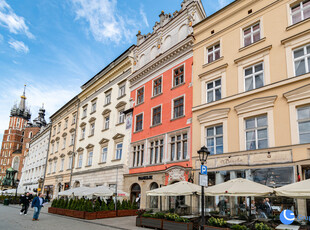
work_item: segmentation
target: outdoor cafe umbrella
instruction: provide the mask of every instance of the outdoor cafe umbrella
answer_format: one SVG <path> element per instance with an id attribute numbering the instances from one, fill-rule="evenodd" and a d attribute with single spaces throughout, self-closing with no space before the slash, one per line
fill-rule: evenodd
<path id="1" fill-rule="evenodd" d="M 166 186 L 156 189 L 151 190 L 146 192 L 146 195 L 149 196 L 180 196 L 191 195 L 195 193 L 198 194 L 200 194 L 201 186 L 189 182 L 183 181 L 177 183 Z"/>
<path id="2" fill-rule="evenodd" d="M 233 179 L 223 183 L 212 186 L 209 187 L 205 189 L 205 195 L 214 196 L 239 196 L 243 197 L 252 196 L 264 196 L 273 193 L 273 189 L 269 187 L 249 180 L 241 178 L 236 178 L 238 179 Z"/>
<path id="3" fill-rule="evenodd" d="M 276 195 L 280 196 L 284 196 L 294 198 L 310 198 L 310 179 L 306 180 L 305 180 L 287 185 L 280 187 L 275 189 Z"/>
<path id="4" fill-rule="evenodd" d="M 74 188 L 60 192 L 57 194 L 60 196 L 68 196 L 73 195 L 77 196 L 77 194 L 82 193 L 80 192 L 86 191 L 90 189 L 89 187 L 78 187 Z"/>

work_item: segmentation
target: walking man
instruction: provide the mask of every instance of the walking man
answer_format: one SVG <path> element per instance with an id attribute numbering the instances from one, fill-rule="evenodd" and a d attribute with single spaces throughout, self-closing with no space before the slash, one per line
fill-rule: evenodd
<path id="1" fill-rule="evenodd" d="M 25 194 L 27 195 L 22 195 L 20 198 L 20 204 L 22 204 L 22 208 L 20 212 L 20 215 L 25 214 L 23 215 L 27 215 L 27 210 L 28 212 L 29 205 L 31 201 L 31 198 L 29 193 Z"/>
<path id="2" fill-rule="evenodd" d="M 38 196 L 33 199 L 31 207 L 34 208 L 34 213 L 33 218 L 32 220 L 34 221 L 38 221 L 38 216 L 39 218 L 40 211 L 43 206 L 44 199 L 43 198 L 43 194 L 39 193 Z"/>

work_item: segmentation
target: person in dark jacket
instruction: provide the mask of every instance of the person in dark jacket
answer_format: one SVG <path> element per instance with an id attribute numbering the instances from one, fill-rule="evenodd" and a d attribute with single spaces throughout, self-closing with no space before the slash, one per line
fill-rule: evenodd
<path id="1" fill-rule="evenodd" d="M 31 201 L 31 198 L 29 193 L 26 193 L 26 195 L 21 195 L 20 199 L 20 203 L 22 206 L 22 208 L 20 212 L 20 215 L 25 214 L 23 215 L 27 215 L 27 210 L 28 212 L 29 205 Z"/>
<path id="2" fill-rule="evenodd" d="M 40 213 L 40 211 L 43 206 L 44 200 L 43 198 L 43 194 L 39 193 L 38 196 L 33 199 L 31 207 L 34 208 L 34 213 L 32 221 L 33 219 L 33 221 L 37 221 Z"/>

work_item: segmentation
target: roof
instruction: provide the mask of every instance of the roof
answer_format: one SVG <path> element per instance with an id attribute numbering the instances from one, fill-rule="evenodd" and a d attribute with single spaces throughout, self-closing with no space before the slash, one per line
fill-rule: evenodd
<path id="1" fill-rule="evenodd" d="M 74 101 L 78 99 L 78 96 L 77 95 L 72 98 L 72 99 L 59 109 L 53 114 L 50 116 L 50 120 L 51 119 L 55 116 L 62 110 L 65 108 Z"/>

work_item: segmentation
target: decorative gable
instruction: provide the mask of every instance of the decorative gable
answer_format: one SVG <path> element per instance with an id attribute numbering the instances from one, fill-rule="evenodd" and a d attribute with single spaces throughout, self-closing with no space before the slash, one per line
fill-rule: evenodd
<path id="1" fill-rule="evenodd" d="M 82 152 L 84 149 L 85 148 L 79 147 L 77 150 L 77 152 Z"/>
<path id="2" fill-rule="evenodd" d="M 102 115 L 105 115 L 110 113 L 112 111 L 109 109 L 105 109 L 102 113 Z"/>
<path id="3" fill-rule="evenodd" d="M 124 138 L 125 135 L 123 134 L 117 133 L 113 138 L 113 140 L 115 140 L 119 139 Z"/>
<path id="4" fill-rule="evenodd" d="M 92 122 L 96 120 L 96 118 L 95 117 L 91 117 L 88 122 Z"/>
<path id="5" fill-rule="evenodd" d="M 310 98 L 310 84 L 303 86 L 290 91 L 283 94 L 283 96 L 288 100 L 286 101 L 291 102 L 305 99 Z"/>
<path id="6" fill-rule="evenodd" d="M 118 109 L 119 108 L 126 105 L 126 102 L 122 101 L 120 102 L 114 107 Z"/>
<path id="7" fill-rule="evenodd" d="M 89 149 L 94 147 L 94 145 L 93 144 L 89 144 L 84 148 Z"/>
<path id="8" fill-rule="evenodd" d="M 86 125 L 85 121 L 84 123 L 83 121 L 80 125 L 80 127 L 82 127 Z"/>
<path id="9" fill-rule="evenodd" d="M 103 138 L 102 138 L 99 143 L 100 144 L 105 144 L 109 142 L 109 139 Z"/>
<path id="10" fill-rule="evenodd" d="M 278 96 L 270 96 L 268 97 L 256 98 L 243 103 L 238 105 L 234 107 L 238 115 L 245 113 L 246 113 L 259 110 L 269 108 L 274 106 L 274 103 L 277 97 Z"/>
<path id="11" fill-rule="evenodd" d="M 210 122 L 215 120 L 226 119 L 230 110 L 230 108 L 224 108 L 222 109 L 217 109 L 211 110 L 198 116 L 197 119 L 198 119 L 200 123 L 205 123 Z"/>

